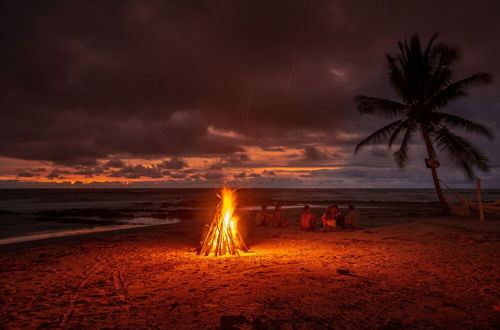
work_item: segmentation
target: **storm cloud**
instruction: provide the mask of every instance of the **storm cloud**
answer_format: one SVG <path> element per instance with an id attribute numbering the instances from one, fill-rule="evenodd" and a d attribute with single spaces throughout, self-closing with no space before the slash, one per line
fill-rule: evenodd
<path id="1" fill-rule="evenodd" d="M 496 79 L 492 85 L 473 91 L 470 97 L 451 105 L 449 111 L 496 129 L 500 123 L 499 64 L 500 4 L 496 1 L 457 2 L 453 1 L 275 1 L 158 1 L 151 0 L 99 1 L 24 1 L 3 1 L 0 10 L 3 17 L 1 21 L 0 130 L 0 157 L 47 162 L 55 167 L 47 178 L 64 178 L 69 173 L 56 167 L 71 167 L 74 174 L 93 176 L 105 173 L 113 178 L 161 178 L 186 175 L 176 171 L 189 167 L 186 157 L 214 158 L 198 176 L 210 180 L 221 179 L 221 168 L 251 163 L 255 157 L 246 148 L 254 147 L 279 153 L 291 148 L 303 149 L 291 164 L 343 161 L 344 166 L 363 164 L 389 168 L 394 167 L 390 153 L 377 147 L 354 158 L 352 152 L 357 140 L 380 126 L 383 120 L 358 116 L 353 105 L 353 95 L 362 94 L 393 98 L 386 76 L 385 54 L 397 52 L 397 41 L 417 32 L 425 39 L 438 30 L 442 39 L 460 45 L 463 59 L 457 70 L 457 77 L 481 71 L 490 72 Z M 155 165 L 127 164 L 120 159 L 165 159 Z M 485 152 L 490 153 L 500 147 L 497 141 L 483 145 Z M 493 168 L 500 166 L 499 155 L 491 154 Z M 17 176 L 29 178 L 36 173 L 23 171 Z M 336 153 L 323 151 L 327 147 L 337 148 Z M 249 173 L 239 178 L 257 178 Z M 323 176 L 327 171 L 308 175 Z"/>

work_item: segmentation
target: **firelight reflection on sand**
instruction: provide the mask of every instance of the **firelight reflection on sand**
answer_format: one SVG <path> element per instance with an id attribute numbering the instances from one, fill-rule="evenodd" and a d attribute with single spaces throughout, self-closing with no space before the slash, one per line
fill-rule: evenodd
<path id="1" fill-rule="evenodd" d="M 219 197 L 221 201 L 218 206 L 213 220 L 206 235 L 197 251 L 198 254 L 207 256 L 212 255 L 216 256 L 223 255 L 227 253 L 234 255 L 239 255 L 239 252 L 248 252 L 248 248 L 244 242 L 238 230 L 237 225 L 238 219 L 235 213 L 237 203 L 236 202 L 236 191 L 226 186 L 224 186 Z"/>

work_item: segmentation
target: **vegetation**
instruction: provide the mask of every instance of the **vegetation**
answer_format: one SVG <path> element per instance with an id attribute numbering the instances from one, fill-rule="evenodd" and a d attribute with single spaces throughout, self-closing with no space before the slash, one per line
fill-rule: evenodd
<path id="1" fill-rule="evenodd" d="M 431 171 L 436 191 L 445 213 L 449 213 L 450 209 L 443 194 L 437 172 L 438 165 L 436 147 L 438 151 L 445 155 L 471 179 L 475 177 L 474 168 L 485 172 L 489 171 L 488 158 L 475 146 L 464 137 L 456 134 L 454 130 L 459 129 L 491 139 L 493 138 L 492 132 L 481 124 L 441 111 L 452 102 L 467 95 L 467 91 L 470 87 L 488 84 L 492 81 L 491 75 L 484 73 L 477 73 L 464 79 L 453 81 L 453 66 L 460 59 L 457 48 L 443 42 L 437 42 L 438 36 L 436 33 L 424 48 L 416 34 L 408 41 L 399 42 L 399 52 L 396 56 L 387 55 L 390 82 L 400 101 L 364 96 L 356 96 L 355 100 L 358 111 L 363 114 L 377 115 L 393 120 L 391 123 L 379 129 L 361 141 L 356 147 L 356 153 L 364 146 L 387 141 L 389 148 L 399 142 L 399 148 L 393 153 L 398 167 L 404 168 L 408 161 L 409 147 L 415 140 L 416 136 L 420 135 L 425 143 Z"/>

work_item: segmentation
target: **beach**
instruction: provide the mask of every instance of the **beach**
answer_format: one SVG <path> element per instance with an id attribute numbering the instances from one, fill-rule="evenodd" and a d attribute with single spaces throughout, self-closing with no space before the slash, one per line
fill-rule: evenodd
<path id="1" fill-rule="evenodd" d="M 251 252 L 239 256 L 201 257 L 193 252 L 199 243 L 206 217 L 172 224 L 34 241 L 0 246 L 0 328 L 95 328 L 232 329 L 270 328 L 275 329 L 386 328 L 495 328 L 500 326 L 499 276 L 500 252 L 500 222 L 495 217 L 481 223 L 476 217 L 443 217 L 411 204 L 396 204 L 374 209 L 361 209 L 361 229 L 327 233 L 300 231 L 295 221 L 300 209 L 288 209 L 283 214 L 292 221 L 288 228 L 255 227 L 252 222 L 255 210 L 242 215 L 241 227 Z"/>

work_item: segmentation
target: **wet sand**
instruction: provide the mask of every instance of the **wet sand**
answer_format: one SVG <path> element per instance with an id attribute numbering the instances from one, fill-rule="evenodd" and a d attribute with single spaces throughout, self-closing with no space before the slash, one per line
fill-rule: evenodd
<path id="1" fill-rule="evenodd" d="M 500 221 L 494 220 L 481 223 L 475 218 L 463 218 L 430 216 L 387 216 L 394 211 L 379 212 L 375 215 L 363 214 L 364 229 L 330 233 L 302 232 L 294 224 L 287 228 L 247 228 L 247 240 L 253 252 L 237 257 L 199 257 L 192 252 L 200 238 L 201 222 L 193 222 L 13 244 L 0 247 L 0 328 L 141 328 L 190 329 L 211 328 L 235 326 L 242 329 L 274 327 L 278 329 L 381 328 L 500 328 L 499 268 L 500 262 Z"/>

